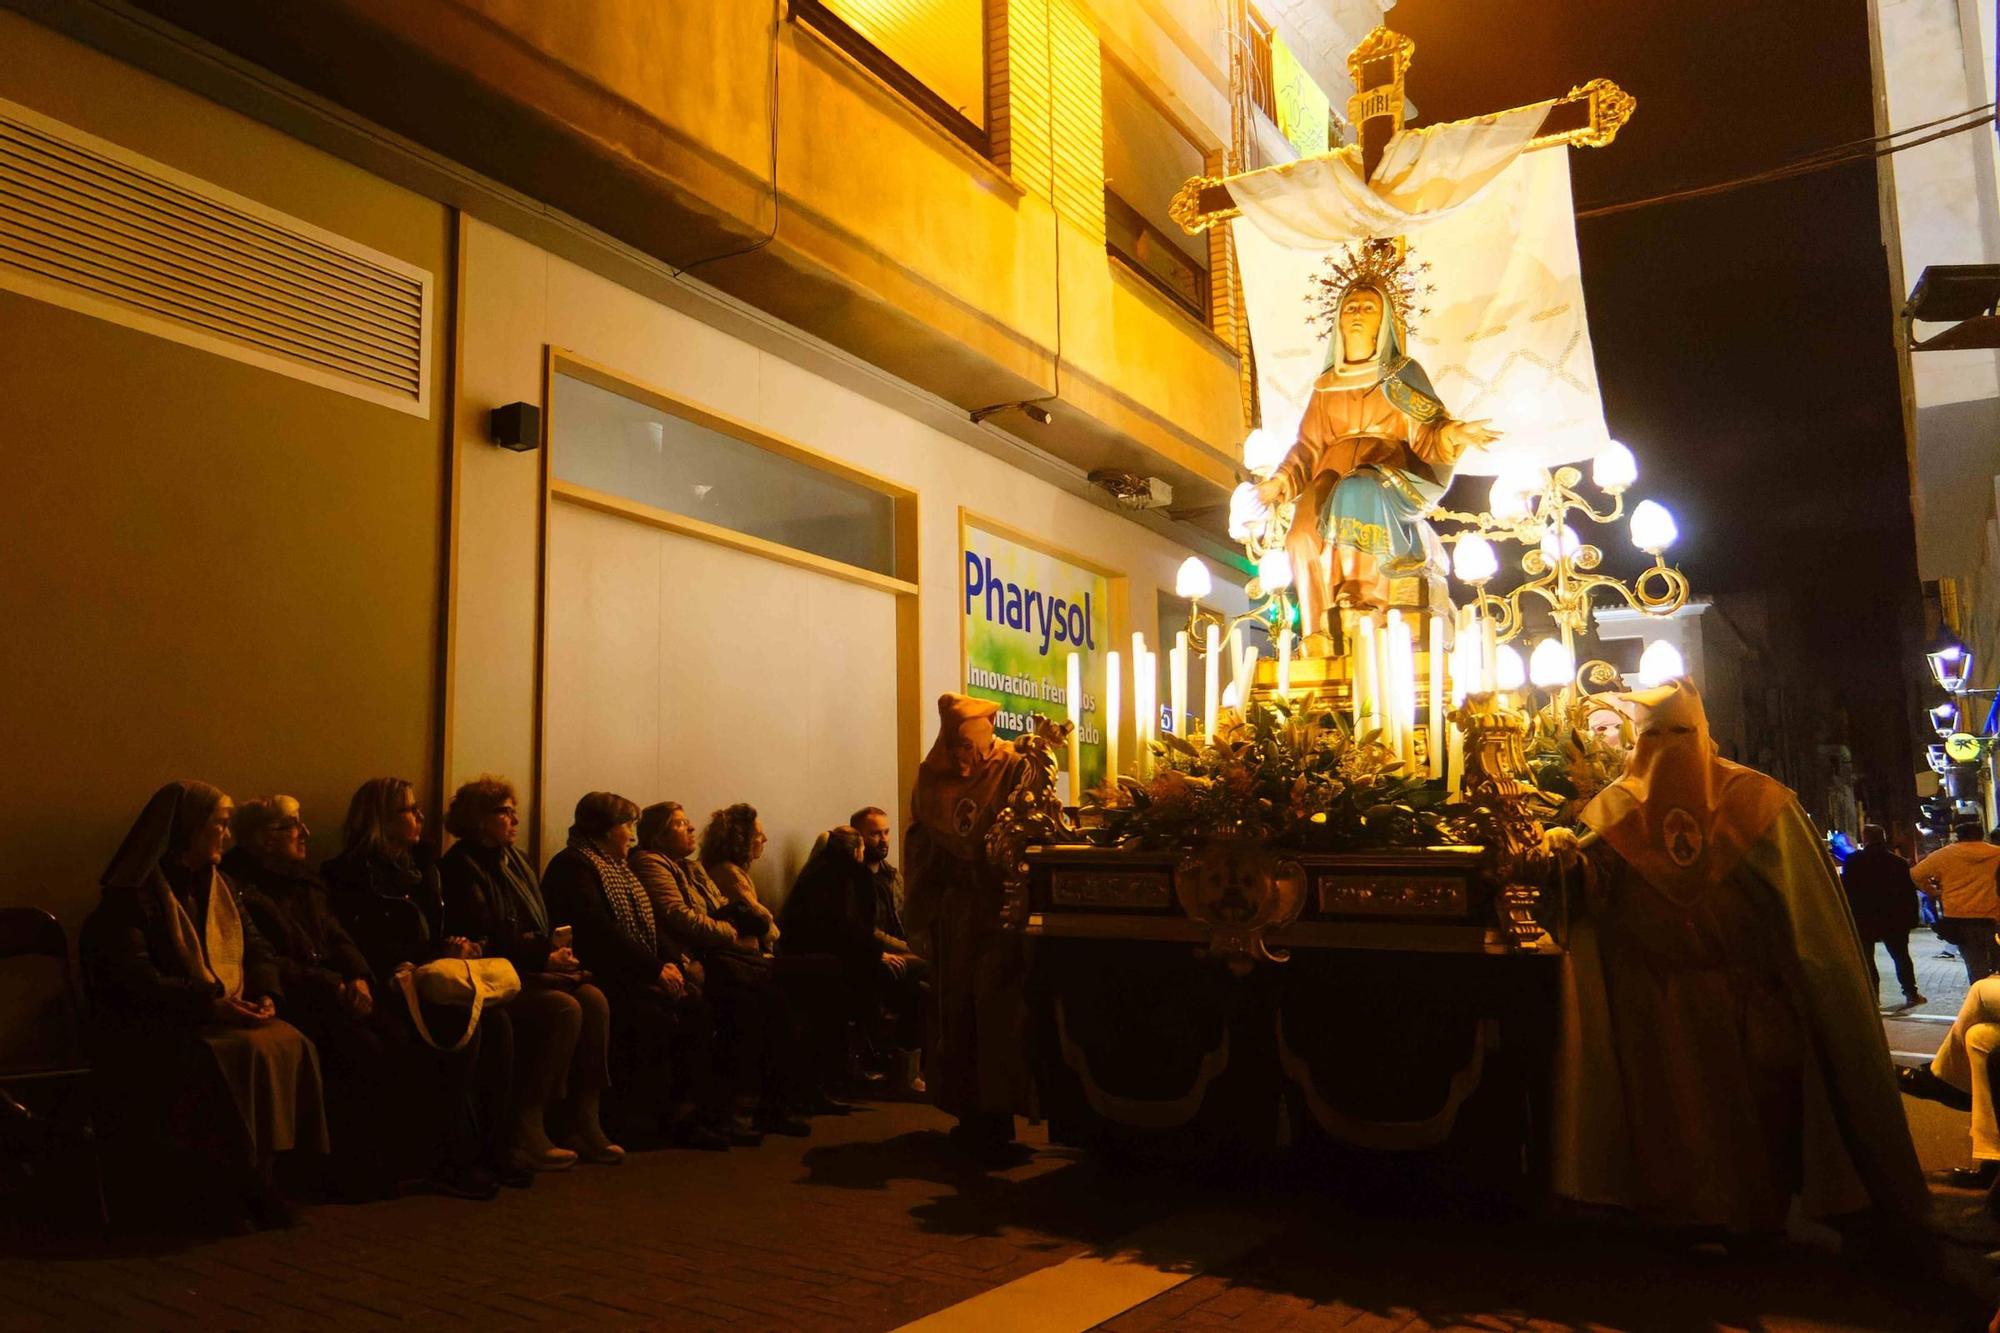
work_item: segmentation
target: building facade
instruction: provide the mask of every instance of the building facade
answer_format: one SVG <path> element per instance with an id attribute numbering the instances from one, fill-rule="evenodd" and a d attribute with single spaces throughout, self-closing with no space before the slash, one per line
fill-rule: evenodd
<path id="1" fill-rule="evenodd" d="M 542 856 L 559 844 L 575 796 L 597 787 L 706 810 L 736 799 L 759 805 L 773 844 L 762 875 L 777 892 L 820 830 L 864 803 L 900 809 L 933 726 L 928 700 L 965 684 L 961 570 L 968 527 L 996 532 L 1105 578 L 1109 633 L 1158 635 L 1157 609 L 1190 551 L 1235 583 L 1220 518 L 1248 421 L 1227 251 L 1168 225 L 1166 200 L 1188 174 L 1287 154 L 1341 129 L 1329 98 L 1341 54 L 1380 16 L 1372 3 L 996 0 L 911 7 L 849 0 L 694 3 L 322 0 L 235 10 L 174 0 L 0 4 L 0 321 L 12 435 L 0 487 L 6 672 L 27 687 L 4 725 L 13 764 L 4 839 L 22 900 L 78 920 L 126 821 L 161 780 L 201 776 L 236 794 L 298 794 L 327 854 L 353 786 L 387 772 L 416 780 L 432 811 L 454 784 L 486 771 L 514 778 Z M 1166 482 L 1171 506 L 1130 511 L 1088 480 L 1095 471 Z M 495 409 L 534 408 L 509 418 L 521 449 L 497 445 Z"/>
<path id="2" fill-rule="evenodd" d="M 1895 152 L 1878 161 L 1884 236 L 1895 297 L 1905 316 L 1896 332 L 1903 371 L 1905 420 L 1919 576 L 1924 582 L 1928 636 L 1957 635 L 1974 649 L 1973 687 L 1989 689 L 2000 681 L 2000 347 L 1990 335 L 1951 350 L 1919 346 L 1951 329 L 1944 319 L 1919 320 L 1925 287 L 1935 295 L 1946 272 L 1976 280 L 1981 266 L 2000 264 L 2000 143 L 1990 119 L 2000 48 L 1994 0 L 1871 0 L 1878 134 L 1897 133 Z M 1942 698 L 1920 662 L 1921 645 L 1908 645 L 1911 697 L 1928 707 Z M 1962 122 L 1983 108 L 1989 117 L 1966 132 L 1938 136 L 1936 126 Z M 1980 732 L 1985 709 L 1982 698 L 1960 724 Z M 1935 776 L 1913 755 L 1918 787 L 1931 788 Z M 2000 268 L 1984 277 L 1993 297 L 2000 300 Z M 1983 765 L 1990 809 L 1993 770 Z M 1977 786 L 1969 769 L 1963 776 L 1967 791 Z M 1930 741 L 1927 722 L 1912 733 Z"/>

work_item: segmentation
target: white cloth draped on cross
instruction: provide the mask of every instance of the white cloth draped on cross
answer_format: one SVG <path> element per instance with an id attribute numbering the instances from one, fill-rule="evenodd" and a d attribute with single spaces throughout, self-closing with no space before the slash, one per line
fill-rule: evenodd
<path id="1" fill-rule="evenodd" d="M 1506 438 L 1459 461 L 1458 471 L 1488 475 L 1512 464 L 1549 465 L 1592 458 L 1608 439 L 1585 311 L 1566 151 L 1527 151 L 1553 104 L 1546 102 L 1486 117 L 1399 132 L 1389 143 L 1372 181 L 1362 178 L 1358 150 L 1352 149 L 1230 179 L 1229 190 L 1241 213 L 1233 229 L 1256 360 L 1265 429 L 1290 442 L 1326 356 L 1323 338 L 1310 324 L 1306 296 L 1326 254 L 1370 237 L 1406 237 L 1415 262 L 1429 262 L 1430 293 L 1409 348 L 1454 419 L 1490 419 Z"/>

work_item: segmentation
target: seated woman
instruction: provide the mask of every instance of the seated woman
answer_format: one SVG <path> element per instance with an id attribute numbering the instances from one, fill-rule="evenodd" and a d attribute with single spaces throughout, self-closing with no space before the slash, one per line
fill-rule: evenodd
<path id="1" fill-rule="evenodd" d="M 235 845 L 223 856 L 219 867 L 240 889 L 244 907 L 270 949 L 281 985 L 278 1013 L 310 1038 L 319 1054 L 326 1083 L 330 1135 L 337 1151 L 328 1179 L 337 1193 L 354 1198 L 381 1197 L 396 1186 L 408 1125 L 395 1111 L 401 1100 L 394 1091 L 406 1081 L 409 1042 L 391 1020 L 376 1014 L 375 979 L 367 963 L 329 907 L 324 886 L 307 866 L 309 833 L 296 798 L 280 795 L 247 799 L 236 807 L 231 823 Z"/>
<path id="2" fill-rule="evenodd" d="M 713 812 L 701 838 L 701 863 L 724 900 L 720 917 L 741 935 L 757 939 L 763 953 L 773 952 L 780 930 L 772 913 L 761 904 L 748 867 L 761 857 L 768 841 L 755 808 L 747 803 L 738 803 Z"/>
<path id="3" fill-rule="evenodd" d="M 234 806 L 225 794 L 203 782 L 174 782 L 154 792 L 101 879 L 102 898 L 81 931 L 80 952 L 103 1041 L 98 1062 L 101 1113 L 113 1146 L 145 1144 L 144 1174 L 157 1181 L 178 1169 L 191 1189 L 221 1178 L 232 1186 L 252 1222 L 267 1226 L 289 1225 L 291 1214 L 271 1183 L 276 1154 L 297 1148 L 324 1154 L 328 1147 L 317 1053 L 302 1033 L 275 1015 L 280 985 L 276 963 L 227 876 L 218 870 Z"/>
<path id="4" fill-rule="evenodd" d="M 637 836 L 638 805 L 611 792 L 590 792 L 578 800 L 566 847 L 551 859 L 544 871 L 543 888 L 552 919 L 573 926 L 575 955 L 608 994 L 612 1002 L 614 1070 L 635 1105 L 657 1110 L 660 1128 L 681 1145 L 714 1150 L 728 1148 L 737 1132 L 729 1086 L 713 1069 L 713 1019 L 700 993 L 703 976 L 699 965 L 680 954 L 661 934 L 648 895 L 626 860 Z"/>
<path id="5" fill-rule="evenodd" d="M 865 1048 L 873 1048 L 884 1036 L 883 1016 L 885 1005 L 898 1014 L 916 1014 L 920 1001 L 920 976 L 884 948 L 877 927 L 878 894 L 874 874 L 865 866 L 863 835 L 845 824 L 823 834 L 783 903 L 781 950 L 787 957 L 826 956 L 837 961 L 841 982 L 840 1010 Z"/>
<path id="6" fill-rule="evenodd" d="M 523 991 L 509 1003 L 515 1040 L 513 1164 L 534 1171 L 563 1170 L 575 1165 L 579 1152 L 553 1144 L 544 1119 L 550 1102 L 567 1112 L 574 1141 L 595 1160 L 613 1159 L 613 1147 L 598 1123 L 601 1094 L 608 1082 L 609 1008 L 605 996 L 582 971 L 570 947 L 553 948 L 550 921 L 534 868 L 515 845 L 519 822 L 514 788 L 505 780 L 487 775 L 459 787 L 446 811 L 445 826 L 458 841 L 440 860 L 438 868 L 444 902 L 444 930 L 478 945 L 484 957 L 506 957 L 519 971 Z"/>
<path id="7" fill-rule="evenodd" d="M 331 905 L 377 980 L 376 1008 L 415 1033 L 405 998 L 396 992 L 394 978 L 404 965 L 418 966 L 443 958 L 474 958 L 479 950 L 467 940 L 444 936 L 442 895 L 435 863 L 421 852 L 425 820 L 412 783 L 392 777 L 367 780 L 352 796 L 343 826 L 343 851 L 321 864 Z M 495 1183 L 526 1188 L 533 1175 L 511 1163 L 514 1040 L 509 1006 L 488 1006 L 469 1042 L 460 1051 L 418 1053 L 437 1095 L 430 1099 L 425 1158 L 436 1188 L 463 1197 L 491 1198 Z M 466 1009 L 422 1003 L 425 1026 L 446 1046 L 464 1031 Z"/>
<path id="8" fill-rule="evenodd" d="M 798 1127 L 783 1114 L 799 1082 L 789 1006 L 756 936 L 740 934 L 724 917 L 729 904 L 696 857 L 696 829 L 678 802 L 663 802 L 645 808 L 638 823 L 638 842 L 628 859 L 649 900 L 664 946 L 699 964 L 703 975 L 703 993 L 715 1014 L 721 1054 L 737 1092 L 758 1096 L 756 1122 L 789 1133 Z"/>

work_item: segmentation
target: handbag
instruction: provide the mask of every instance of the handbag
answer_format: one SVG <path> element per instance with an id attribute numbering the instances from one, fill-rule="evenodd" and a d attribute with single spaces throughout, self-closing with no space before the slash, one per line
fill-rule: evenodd
<path id="1" fill-rule="evenodd" d="M 419 1037 L 432 1048 L 449 1053 L 463 1049 L 475 1033 L 485 1005 L 503 1003 L 519 993 L 522 983 L 512 963 L 504 959 L 442 959 L 419 966 L 405 962 L 394 974 Z M 422 1002 L 443 1006 L 468 1008 L 465 1029 L 453 1045 L 441 1045 L 431 1034 L 422 1015 Z"/>

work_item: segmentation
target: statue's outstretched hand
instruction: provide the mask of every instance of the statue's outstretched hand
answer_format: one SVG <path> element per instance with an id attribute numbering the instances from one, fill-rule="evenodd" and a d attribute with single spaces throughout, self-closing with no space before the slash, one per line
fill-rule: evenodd
<path id="1" fill-rule="evenodd" d="M 1447 424 L 1443 430 L 1450 444 L 1460 450 L 1485 446 L 1502 438 L 1503 432 L 1493 428 L 1487 418 L 1468 421 L 1455 421 Z"/>
<path id="2" fill-rule="evenodd" d="M 1275 508 L 1287 498 L 1287 487 L 1283 476 L 1276 475 L 1256 484 L 1255 491 L 1258 501 L 1267 509 Z"/>

